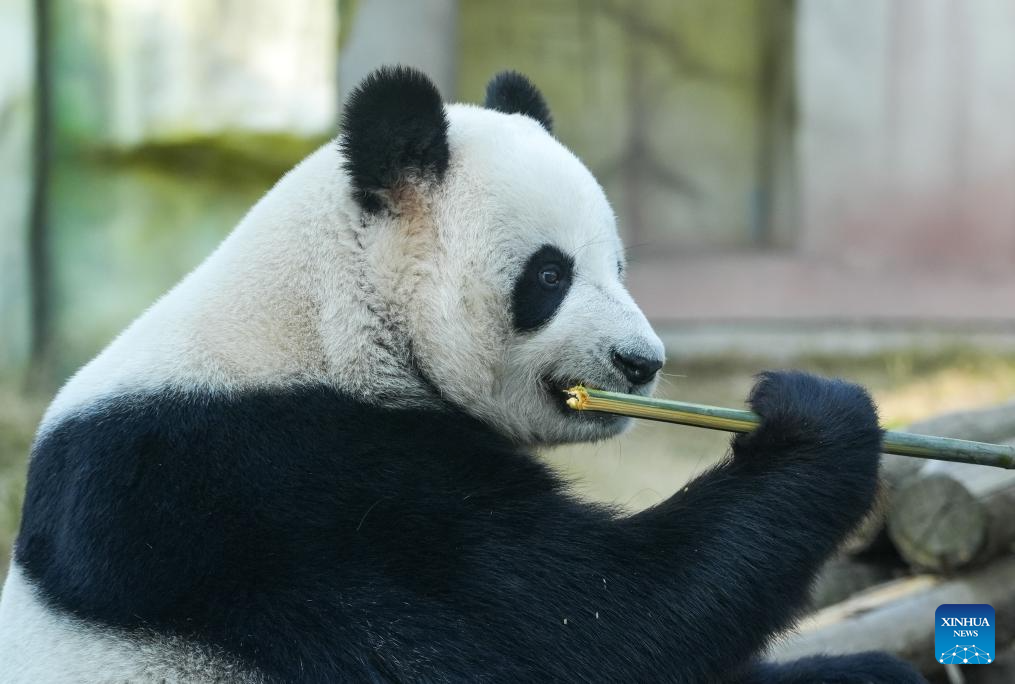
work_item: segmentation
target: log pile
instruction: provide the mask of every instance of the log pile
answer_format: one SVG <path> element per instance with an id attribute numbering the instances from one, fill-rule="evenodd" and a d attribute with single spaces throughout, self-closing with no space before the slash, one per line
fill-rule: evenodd
<path id="1" fill-rule="evenodd" d="M 897 492 L 887 516 L 888 535 L 900 555 L 914 568 L 936 572 L 949 573 L 965 567 L 982 563 L 1002 554 L 1010 554 L 1015 537 L 1015 471 L 1000 471 L 962 463 L 929 462 Z"/>
<path id="2" fill-rule="evenodd" d="M 1015 681 L 1015 649 L 988 668 L 944 668 L 934 660 L 934 611 L 942 603 L 990 603 L 998 614 L 997 649 L 1015 642 L 1015 472 L 973 465 L 922 460 L 899 456 L 884 456 L 882 471 L 882 490 L 878 506 L 845 544 L 841 554 L 828 564 L 815 586 L 812 615 L 773 649 L 775 659 L 790 659 L 810 654 L 886 650 L 917 664 L 934 681 L 984 684 L 996 681 Z M 1015 401 L 991 409 L 950 414 L 909 426 L 909 432 L 981 441 L 1015 444 Z"/>
<path id="3" fill-rule="evenodd" d="M 788 660 L 817 653 L 848 653 L 870 650 L 888 651 L 906 659 L 931 674 L 937 665 L 934 655 L 934 614 L 939 605 L 947 603 L 987 603 L 993 605 L 997 615 L 996 638 L 998 646 L 1015 640 L 1015 621 L 1002 617 L 1015 615 L 1015 558 L 1010 557 L 952 578 L 927 574 L 914 575 L 872 588 L 840 603 L 825 608 L 809 616 L 798 626 L 796 633 L 779 644 L 772 655 L 779 660 Z"/>

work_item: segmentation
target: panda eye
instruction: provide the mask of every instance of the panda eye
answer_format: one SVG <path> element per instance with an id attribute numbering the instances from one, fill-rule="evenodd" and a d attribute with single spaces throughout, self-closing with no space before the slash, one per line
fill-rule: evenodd
<path id="1" fill-rule="evenodd" d="M 548 322 L 555 314 L 565 299 L 571 287 L 574 271 L 574 259 L 553 245 L 543 245 L 529 256 L 517 277 L 512 293 L 512 309 L 514 328 L 521 332 L 534 331 Z"/>
<path id="2" fill-rule="evenodd" d="M 556 264 L 549 264 L 542 267 L 538 274 L 538 278 L 540 286 L 549 290 L 556 289 L 560 285 L 562 276 L 560 267 Z"/>

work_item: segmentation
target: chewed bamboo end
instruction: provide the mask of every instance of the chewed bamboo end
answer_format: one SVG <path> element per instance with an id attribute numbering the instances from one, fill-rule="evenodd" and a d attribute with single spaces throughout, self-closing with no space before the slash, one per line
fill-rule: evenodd
<path id="1" fill-rule="evenodd" d="M 564 391 L 569 396 L 566 402 L 567 406 L 572 409 L 579 410 L 585 409 L 589 399 L 588 391 L 581 385 L 577 385 Z"/>

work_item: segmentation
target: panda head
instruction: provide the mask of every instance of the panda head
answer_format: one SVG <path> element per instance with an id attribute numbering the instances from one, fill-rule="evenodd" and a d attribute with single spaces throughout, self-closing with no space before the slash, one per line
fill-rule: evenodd
<path id="1" fill-rule="evenodd" d="M 622 432 L 629 420 L 600 414 L 576 413 L 566 407 L 564 389 L 575 384 L 637 394 L 650 394 L 663 361 L 663 345 L 624 286 L 624 255 L 614 215 L 601 187 L 583 164 L 553 136 L 550 113 L 540 92 L 522 75 L 505 71 L 488 84 L 485 106 L 445 105 L 433 83 L 417 71 L 399 67 L 375 71 L 352 93 L 346 105 L 339 144 L 354 204 L 366 287 L 379 296 L 389 324 L 406 343 L 407 364 L 445 401 L 463 409 L 519 443 L 549 444 L 600 439 Z"/>

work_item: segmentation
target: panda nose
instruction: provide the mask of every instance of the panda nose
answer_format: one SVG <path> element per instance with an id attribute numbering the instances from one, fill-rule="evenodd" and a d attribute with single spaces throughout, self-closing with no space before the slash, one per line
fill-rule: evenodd
<path id="1" fill-rule="evenodd" d="M 636 354 L 628 354 L 613 350 L 612 355 L 612 362 L 615 367 L 620 370 L 628 381 L 635 385 L 642 385 L 651 381 L 663 365 L 663 360 L 656 358 L 651 358 Z"/>

